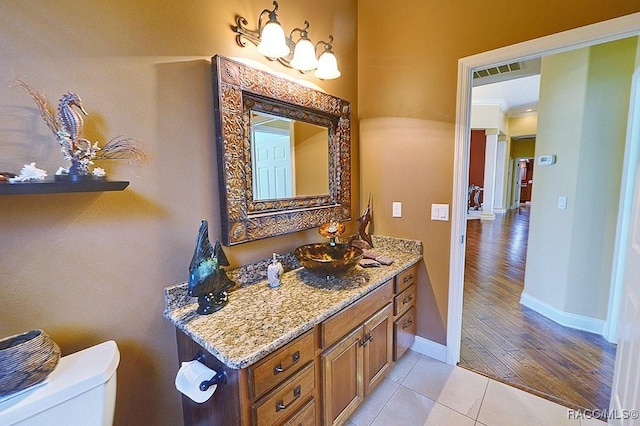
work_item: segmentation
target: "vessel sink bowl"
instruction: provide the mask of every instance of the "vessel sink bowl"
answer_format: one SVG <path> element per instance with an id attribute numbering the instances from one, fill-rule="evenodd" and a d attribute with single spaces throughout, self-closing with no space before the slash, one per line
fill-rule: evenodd
<path id="1" fill-rule="evenodd" d="M 363 251 L 359 248 L 346 244 L 315 243 L 297 247 L 294 252 L 296 257 L 303 267 L 314 273 L 326 276 L 333 276 L 343 274 L 354 268 L 363 257 Z"/>

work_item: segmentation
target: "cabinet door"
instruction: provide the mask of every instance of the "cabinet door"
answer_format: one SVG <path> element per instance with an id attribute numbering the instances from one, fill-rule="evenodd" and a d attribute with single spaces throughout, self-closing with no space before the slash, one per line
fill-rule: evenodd
<path id="1" fill-rule="evenodd" d="M 392 305 L 388 304 L 387 306 L 379 311 L 364 324 L 364 346 L 363 344 L 364 368 L 364 391 L 365 395 L 382 380 L 392 365 Z"/>
<path id="2" fill-rule="evenodd" d="M 361 347 L 363 339 L 363 327 L 359 327 L 321 355 L 323 384 L 323 425 L 342 424 L 364 398 L 364 390 L 362 378 L 363 354 Z"/>

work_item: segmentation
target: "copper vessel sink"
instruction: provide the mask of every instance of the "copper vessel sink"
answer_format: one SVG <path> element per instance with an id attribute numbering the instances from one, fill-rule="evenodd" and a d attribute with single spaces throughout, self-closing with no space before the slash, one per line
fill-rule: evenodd
<path id="1" fill-rule="evenodd" d="M 294 252 L 296 257 L 303 267 L 319 275 L 332 276 L 343 274 L 354 268 L 363 257 L 363 251 L 359 248 L 346 244 L 318 243 L 313 243 L 297 247 Z"/>

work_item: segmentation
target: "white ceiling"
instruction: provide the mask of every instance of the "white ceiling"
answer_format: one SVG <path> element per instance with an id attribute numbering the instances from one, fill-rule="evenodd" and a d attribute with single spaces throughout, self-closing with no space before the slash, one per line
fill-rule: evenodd
<path id="1" fill-rule="evenodd" d="M 533 75 L 474 87 L 472 91 L 472 103 L 475 105 L 499 105 L 508 116 L 518 115 L 529 111 L 528 110 L 537 111 L 538 103 L 540 80 L 540 74 Z"/>

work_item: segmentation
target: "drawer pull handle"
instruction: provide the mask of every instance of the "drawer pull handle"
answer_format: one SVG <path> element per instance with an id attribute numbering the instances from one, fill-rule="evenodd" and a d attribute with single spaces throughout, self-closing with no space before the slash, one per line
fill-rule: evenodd
<path id="1" fill-rule="evenodd" d="M 292 404 L 300 397 L 301 393 L 301 386 L 299 385 L 294 388 L 294 389 L 293 393 L 294 397 L 288 404 L 284 404 L 283 400 L 278 401 L 276 404 L 276 412 L 278 412 L 287 408 Z"/>
<path id="2" fill-rule="evenodd" d="M 407 283 L 409 281 L 414 279 L 413 274 L 410 274 L 406 276 L 403 279 L 403 283 Z"/>
<path id="3" fill-rule="evenodd" d="M 403 305 L 404 305 L 411 302 L 413 300 L 413 296 L 411 295 L 410 295 L 404 299 L 403 300 Z"/>
<path id="4" fill-rule="evenodd" d="M 362 340 L 359 341 L 359 346 L 362 346 L 360 347 L 366 346 L 367 343 L 373 340 L 373 336 L 369 333 L 367 333 Z"/>
<path id="5" fill-rule="evenodd" d="M 413 323 L 412 319 L 409 319 L 403 323 L 402 328 L 403 330 L 410 326 L 412 323 L 413 325 Z"/>
<path id="6" fill-rule="evenodd" d="M 276 375 L 285 371 L 294 365 L 299 361 L 300 357 L 300 353 L 301 352 L 297 351 L 292 355 L 292 364 L 285 368 L 282 367 L 282 363 L 280 363 L 275 367 L 274 368 L 274 375 Z"/>

